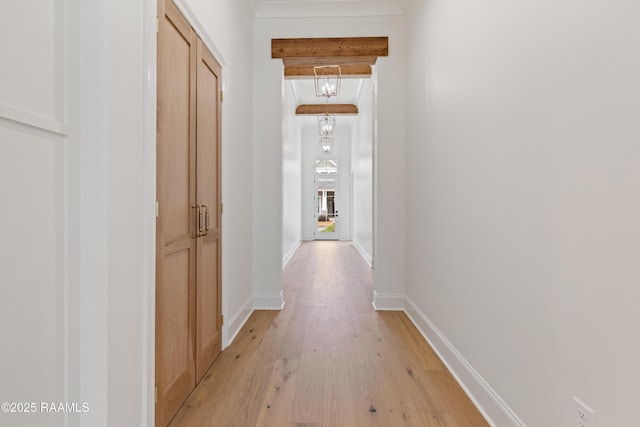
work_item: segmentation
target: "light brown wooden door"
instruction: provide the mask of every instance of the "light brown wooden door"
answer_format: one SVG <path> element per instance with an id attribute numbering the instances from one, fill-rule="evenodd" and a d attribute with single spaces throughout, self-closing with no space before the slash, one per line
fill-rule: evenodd
<path id="1" fill-rule="evenodd" d="M 158 37 L 157 144 L 157 187 L 158 217 L 156 223 L 156 384 L 157 390 L 156 425 L 165 427 L 195 386 L 195 321 L 196 299 L 196 255 L 195 222 L 196 210 L 192 207 L 196 202 L 196 82 L 194 78 L 196 62 L 196 37 L 192 29 L 171 2 L 161 0 L 158 5 L 159 27 Z"/>
<path id="2" fill-rule="evenodd" d="M 199 205 L 204 205 L 204 235 L 197 239 L 196 354 L 196 379 L 199 381 L 221 351 L 221 328 L 222 324 L 221 307 L 221 196 L 220 161 L 220 110 L 221 68 L 199 38 L 197 44 L 197 198 Z"/>
<path id="3" fill-rule="evenodd" d="M 158 204 L 156 262 L 156 382 L 157 391 L 156 426 L 167 425 L 221 351 L 221 175 L 220 171 L 221 67 L 170 0 L 159 0 L 157 122 L 157 192 Z"/>

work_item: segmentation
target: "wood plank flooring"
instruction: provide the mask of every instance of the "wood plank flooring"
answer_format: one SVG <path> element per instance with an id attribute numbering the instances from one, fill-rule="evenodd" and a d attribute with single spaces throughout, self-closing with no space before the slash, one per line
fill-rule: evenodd
<path id="1" fill-rule="evenodd" d="M 304 242 L 283 272 L 285 307 L 282 311 L 255 311 L 232 343 L 219 357 L 169 426 L 242 426 L 309 426 L 487 426 L 487 423 L 404 313 L 400 312 L 376 312 L 371 305 L 373 290 L 373 273 L 349 242 Z"/>

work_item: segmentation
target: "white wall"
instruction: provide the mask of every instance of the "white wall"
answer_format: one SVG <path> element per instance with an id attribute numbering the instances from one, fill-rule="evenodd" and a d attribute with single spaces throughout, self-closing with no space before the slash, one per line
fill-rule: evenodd
<path id="1" fill-rule="evenodd" d="M 406 180 L 407 186 L 406 231 L 414 236 L 407 242 L 407 295 L 417 307 L 442 335 L 428 331 L 444 354 L 453 355 L 440 338 L 446 338 L 486 384 L 469 372 L 458 372 L 498 425 L 516 424 L 518 419 L 503 412 L 484 387 L 489 386 L 527 426 L 565 426 L 577 424 L 571 397 L 577 396 L 596 410 L 597 426 L 631 425 L 637 422 L 636 407 L 640 380 L 638 324 L 640 232 L 640 143 L 640 55 L 640 3 L 620 0 L 540 3 L 490 1 L 479 3 L 446 0 L 411 1 L 408 11 Z M 465 367 L 452 357 L 450 363 Z"/>
<path id="2" fill-rule="evenodd" d="M 270 61 L 270 42 L 254 26 L 253 37 L 253 85 L 261 90 L 255 90 L 252 104 L 253 112 L 253 161 L 252 165 L 253 177 L 253 205 L 264 207 L 269 209 L 254 209 L 252 217 L 253 242 L 252 247 L 253 261 L 252 265 L 254 300 L 254 308 L 277 309 L 283 306 L 281 287 L 282 259 L 282 145 L 282 83 L 283 67 L 282 62 Z"/>
<path id="3" fill-rule="evenodd" d="M 40 0 L 37 4 L 4 6 L 0 19 L 0 52 L 6 60 L 0 72 L 0 152 L 3 238 L 1 243 L 3 295 L 0 314 L 5 349 L 0 360 L 5 368 L 0 376 L 2 401 L 89 403 L 90 412 L 82 414 L 3 415 L 1 423 L 30 426 L 68 425 L 72 426 L 153 425 L 153 356 L 155 148 L 155 0 L 141 2 L 92 0 Z M 251 308 L 251 274 L 247 268 L 247 248 L 251 246 L 251 129 L 247 124 L 247 106 L 251 104 L 251 19 L 244 2 L 228 2 L 214 9 L 207 1 L 189 1 L 203 25 L 206 40 L 224 60 L 225 103 L 223 117 L 223 189 L 224 193 L 223 288 L 225 314 L 238 314 L 227 328 L 240 325 Z"/>
<path id="4" fill-rule="evenodd" d="M 380 301 L 382 307 L 389 307 L 398 300 L 395 296 L 404 294 L 404 228 L 398 225 L 404 216 L 404 175 L 397 172 L 404 162 L 404 82 L 402 78 L 404 63 L 404 34 L 402 21 L 377 18 L 371 19 L 359 18 L 301 19 L 257 19 L 254 23 L 254 84 L 262 89 L 254 92 L 254 205 L 270 204 L 274 206 L 281 206 L 281 196 L 272 190 L 281 188 L 281 170 L 272 166 L 281 158 L 282 140 L 281 120 L 282 108 L 277 102 L 281 89 L 283 66 L 281 60 L 271 59 L 271 39 L 292 37 L 389 36 L 390 57 L 378 59 L 380 105 L 387 105 L 380 108 L 378 124 L 378 149 L 380 156 L 385 158 L 385 165 L 378 170 L 380 198 L 386 201 L 380 207 L 378 228 L 382 246 L 378 254 L 375 286 L 380 295 L 393 297 L 393 301 Z M 280 212 L 274 209 L 266 215 L 261 212 L 254 212 L 254 256 L 253 271 L 255 292 L 272 302 L 271 306 L 279 305 L 278 297 L 281 290 L 281 263 L 279 259 L 282 235 L 281 230 L 273 225 L 279 223 Z M 393 308 L 401 308 L 401 304 L 395 304 Z"/>
<path id="5" fill-rule="evenodd" d="M 334 149 L 339 155 L 340 162 L 338 166 L 338 191 L 336 208 L 338 212 L 338 239 L 344 241 L 352 240 L 352 208 L 351 203 L 352 199 L 351 182 L 351 146 L 353 138 L 353 128 L 356 117 L 342 116 L 337 117 L 335 134 Z M 318 137 L 316 139 L 315 147 L 319 147 Z"/>
<path id="6" fill-rule="evenodd" d="M 153 289 L 149 279 L 148 226 L 154 221 L 148 174 L 151 170 L 144 157 L 146 147 L 144 98 L 147 79 L 144 69 L 144 29 L 152 29 L 148 20 L 145 28 L 143 5 L 123 1 L 69 2 L 70 47 L 69 78 L 72 94 L 69 99 L 71 144 L 66 154 L 68 195 L 67 232 L 69 279 L 65 318 L 68 323 L 68 393 L 65 400 L 87 402 L 91 409 L 86 415 L 70 414 L 70 425 L 144 425 L 148 420 L 149 377 L 148 318 L 147 294 Z"/>
<path id="7" fill-rule="evenodd" d="M 66 373 L 64 340 L 67 335 L 64 322 L 65 282 L 64 254 L 65 244 L 64 223 L 65 201 L 65 151 L 69 143 L 66 133 L 67 116 L 64 107 L 69 91 L 64 78 L 65 63 L 56 59 L 66 54 L 64 33 L 57 33 L 55 28 L 63 23 L 64 11 L 56 1 L 40 1 L 36 4 L 6 3 L 0 15 L 0 55 L 3 59 L 0 69 L 0 224 L 0 291 L 0 331 L 3 349 L 0 353 L 0 402 L 37 402 L 37 414 L 0 414 L 0 424 L 16 426 L 62 426 L 63 415 L 40 413 L 40 402 L 63 400 Z M 37 31 L 23 25 L 26 17 Z"/>
<path id="8" fill-rule="evenodd" d="M 107 229 L 106 242 L 107 270 L 106 301 L 107 315 L 107 425 L 142 425 L 144 417 L 144 397 L 142 393 L 144 382 L 145 362 L 143 352 L 145 313 L 143 309 L 145 270 L 143 224 L 150 211 L 145 205 L 143 125 L 144 120 L 143 99 L 144 79 L 143 56 L 143 3 L 120 0 L 107 2 L 106 41 L 106 76 L 104 90 L 107 95 L 104 146 L 100 149 L 107 157 L 106 163 Z M 83 230 L 83 238 L 92 239 L 92 230 Z M 87 85 L 93 83 L 89 74 L 85 76 Z M 83 287 L 91 285 L 83 282 Z M 88 357 L 96 357 L 89 352 Z"/>
<path id="9" fill-rule="evenodd" d="M 375 281 L 374 304 L 377 309 L 397 310 L 404 306 L 403 298 L 405 291 L 405 228 L 401 226 L 405 217 L 405 176 L 402 172 L 405 167 L 405 94 L 407 86 L 403 77 L 405 66 L 405 50 L 404 25 L 393 29 L 399 33 L 392 32 L 395 36 L 389 39 L 390 56 L 377 59 L 375 70 L 376 76 L 374 94 L 373 126 L 374 148 L 374 251 Z"/>
<path id="10" fill-rule="evenodd" d="M 315 203 L 314 198 L 315 186 L 314 182 L 315 168 L 315 158 L 319 150 L 319 145 L 318 141 L 319 139 L 317 127 L 317 122 L 308 117 L 297 117 L 296 120 L 299 124 L 300 128 L 300 138 L 303 149 L 302 168 L 302 187 L 303 191 L 302 204 L 302 232 L 303 240 L 310 241 L 315 239 L 315 232 L 317 229 L 317 224 L 315 218 Z"/>
<path id="11" fill-rule="evenodd" d="M 356 247 L 370 265 L 373 261 L 373 217 L 374 213 L 373 196 L 373 147 L 373 91 L 375 77 L 365 80 L 358 102 L 359 113 L 355 127 L 352 148 L 353 208 L 353 240 Z"/>
<path id="12" fill-rule="evenodd" d="M 181 0 L 179 5 L 189 13 L 190 20 L 222 66 L 224 97 L 222 113 L 222 152 L 223 234 L 222 276 L 223 284 L 223 312 L 225 319 L 223 330 L 223 345 L 227 345 L 250 313 L 252 302 L 252 283 L 251 266 L 252 228 L 252 183 L 253 173 L 252 130 L 252 57 L 251 16 L 245 2 L 213 2 L 205 0 Z"/>
<path id="13" fill-rule="evenodd" d="M 140 217 L 129 213 L 142 211 L 141 206 L 142 56 L 141 6 L 101 2 L 43 1 L 28 6 L 13 5 L 3 8 L 0 51 L 6 60 L 0 76 L 0 122 L 2 170 L 3 227 L 2 254 L 3 306 L 1 311 L 4 343 L 3 360 L 3 401 L 35 402 L 38 414 L 3 414 L 4 423 L 15 425 L 79 425 L 80 420 L 94 426 L 107 425 L 107 420 L 138 426 L 144 416 L 142 393 L 144 377 L 143 360 L 142 297 L 143 271 Z M 41 412 L 40 402 L 89 403 L 89 414 L 54 414 Z M 106 185 L 110 168 L 119 170 L 111 185 Z M 108 346 L 129 349 L 126 353 L 107 352 Z M 118 301 L 108 305 L 113 292 L 118 292 Z M 116 108 L 126 91 L 125 108 Z M 126 206 L 127 215 L 122 215 L 117 206 Z M 116 160 L 125 152 L 126 156 L 119 165 Z"/>
<path id="14" fill-rule="evenodd" d="M 282 229 L 283 233 L 282 240 L 282 260 L 283 266 L 289 260 L 299 245 L 302 239 L 302 147 L 299 127 L 296 119 L 293 89 L 289 81 L 283 85 L 283 127 L 282 170 L 282 196 L 283 200 L 282 211 Z"/>
<path id="15" fill-rule="evenodd" d="M 320 149 L 317 116 L 300 116 L 295 119 L 302 125 L 301 138 L 303 155 L 302 160 L 303 203 L 302 216 L 302 223 L 304 240 L 314 240 L 317 229 L 316 207 L 315 203 L 316 185 L 314 181 L 316 168 L 316 161 L 326 159 L 335 160 L 338 165 L 337 184 L 338 182 L 336 205 L 339 214 L 338 219 L 337 236 L 338 240 L 351 240 L 351 195 L 350 180 L 352 135 L 356 120 L 354 116 L 336 116 L 336 122 L 334 134 L 334 149 L 332 153 L 323 153 Z"/>

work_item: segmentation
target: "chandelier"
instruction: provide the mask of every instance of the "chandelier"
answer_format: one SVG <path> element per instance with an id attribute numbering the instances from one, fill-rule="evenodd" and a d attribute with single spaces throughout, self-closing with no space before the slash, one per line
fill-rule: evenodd
<path id="1" fill-rule="evenodd" d="M 331 136 L 322 136 L 319 141 L 320 147 L 320 149 L 322 153 L 328 154 L 333 152 L 334 142 L 334 138 Z"/>
<path id="2" fill-rule="evenodd" d="M 318 117 L 318 131 L 321 136 L 331 136 L 334 134 L 336 118 L 327 114 L 324 115 Z"/>
<path id="3" fill-rule="evenodd" d="M 330 65 L 328 66 L 314 66 L 314 75 L 316 96 L 328 98 L 335 96 L 337 96 L 339 91 L 341 78 L 341 70 L 339 65 Z"/>

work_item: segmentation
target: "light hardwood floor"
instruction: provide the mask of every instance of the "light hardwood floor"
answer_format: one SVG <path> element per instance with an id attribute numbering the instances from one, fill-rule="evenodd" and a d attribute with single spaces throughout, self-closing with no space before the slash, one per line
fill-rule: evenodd
<path id="1" fill-rule="evenodd" d="M 371 305 L 373 290 L 373 273 L 349 242 L 304 242 L 283 272 L 285 303 L 283 311 L 255 311 L 232 343 L 219 357 L 173 420 L 170 427 L 187 426 L 436 426 L 487 426 L 486 422 L 405 314 L 401 312 L 376 312 Z"/>

